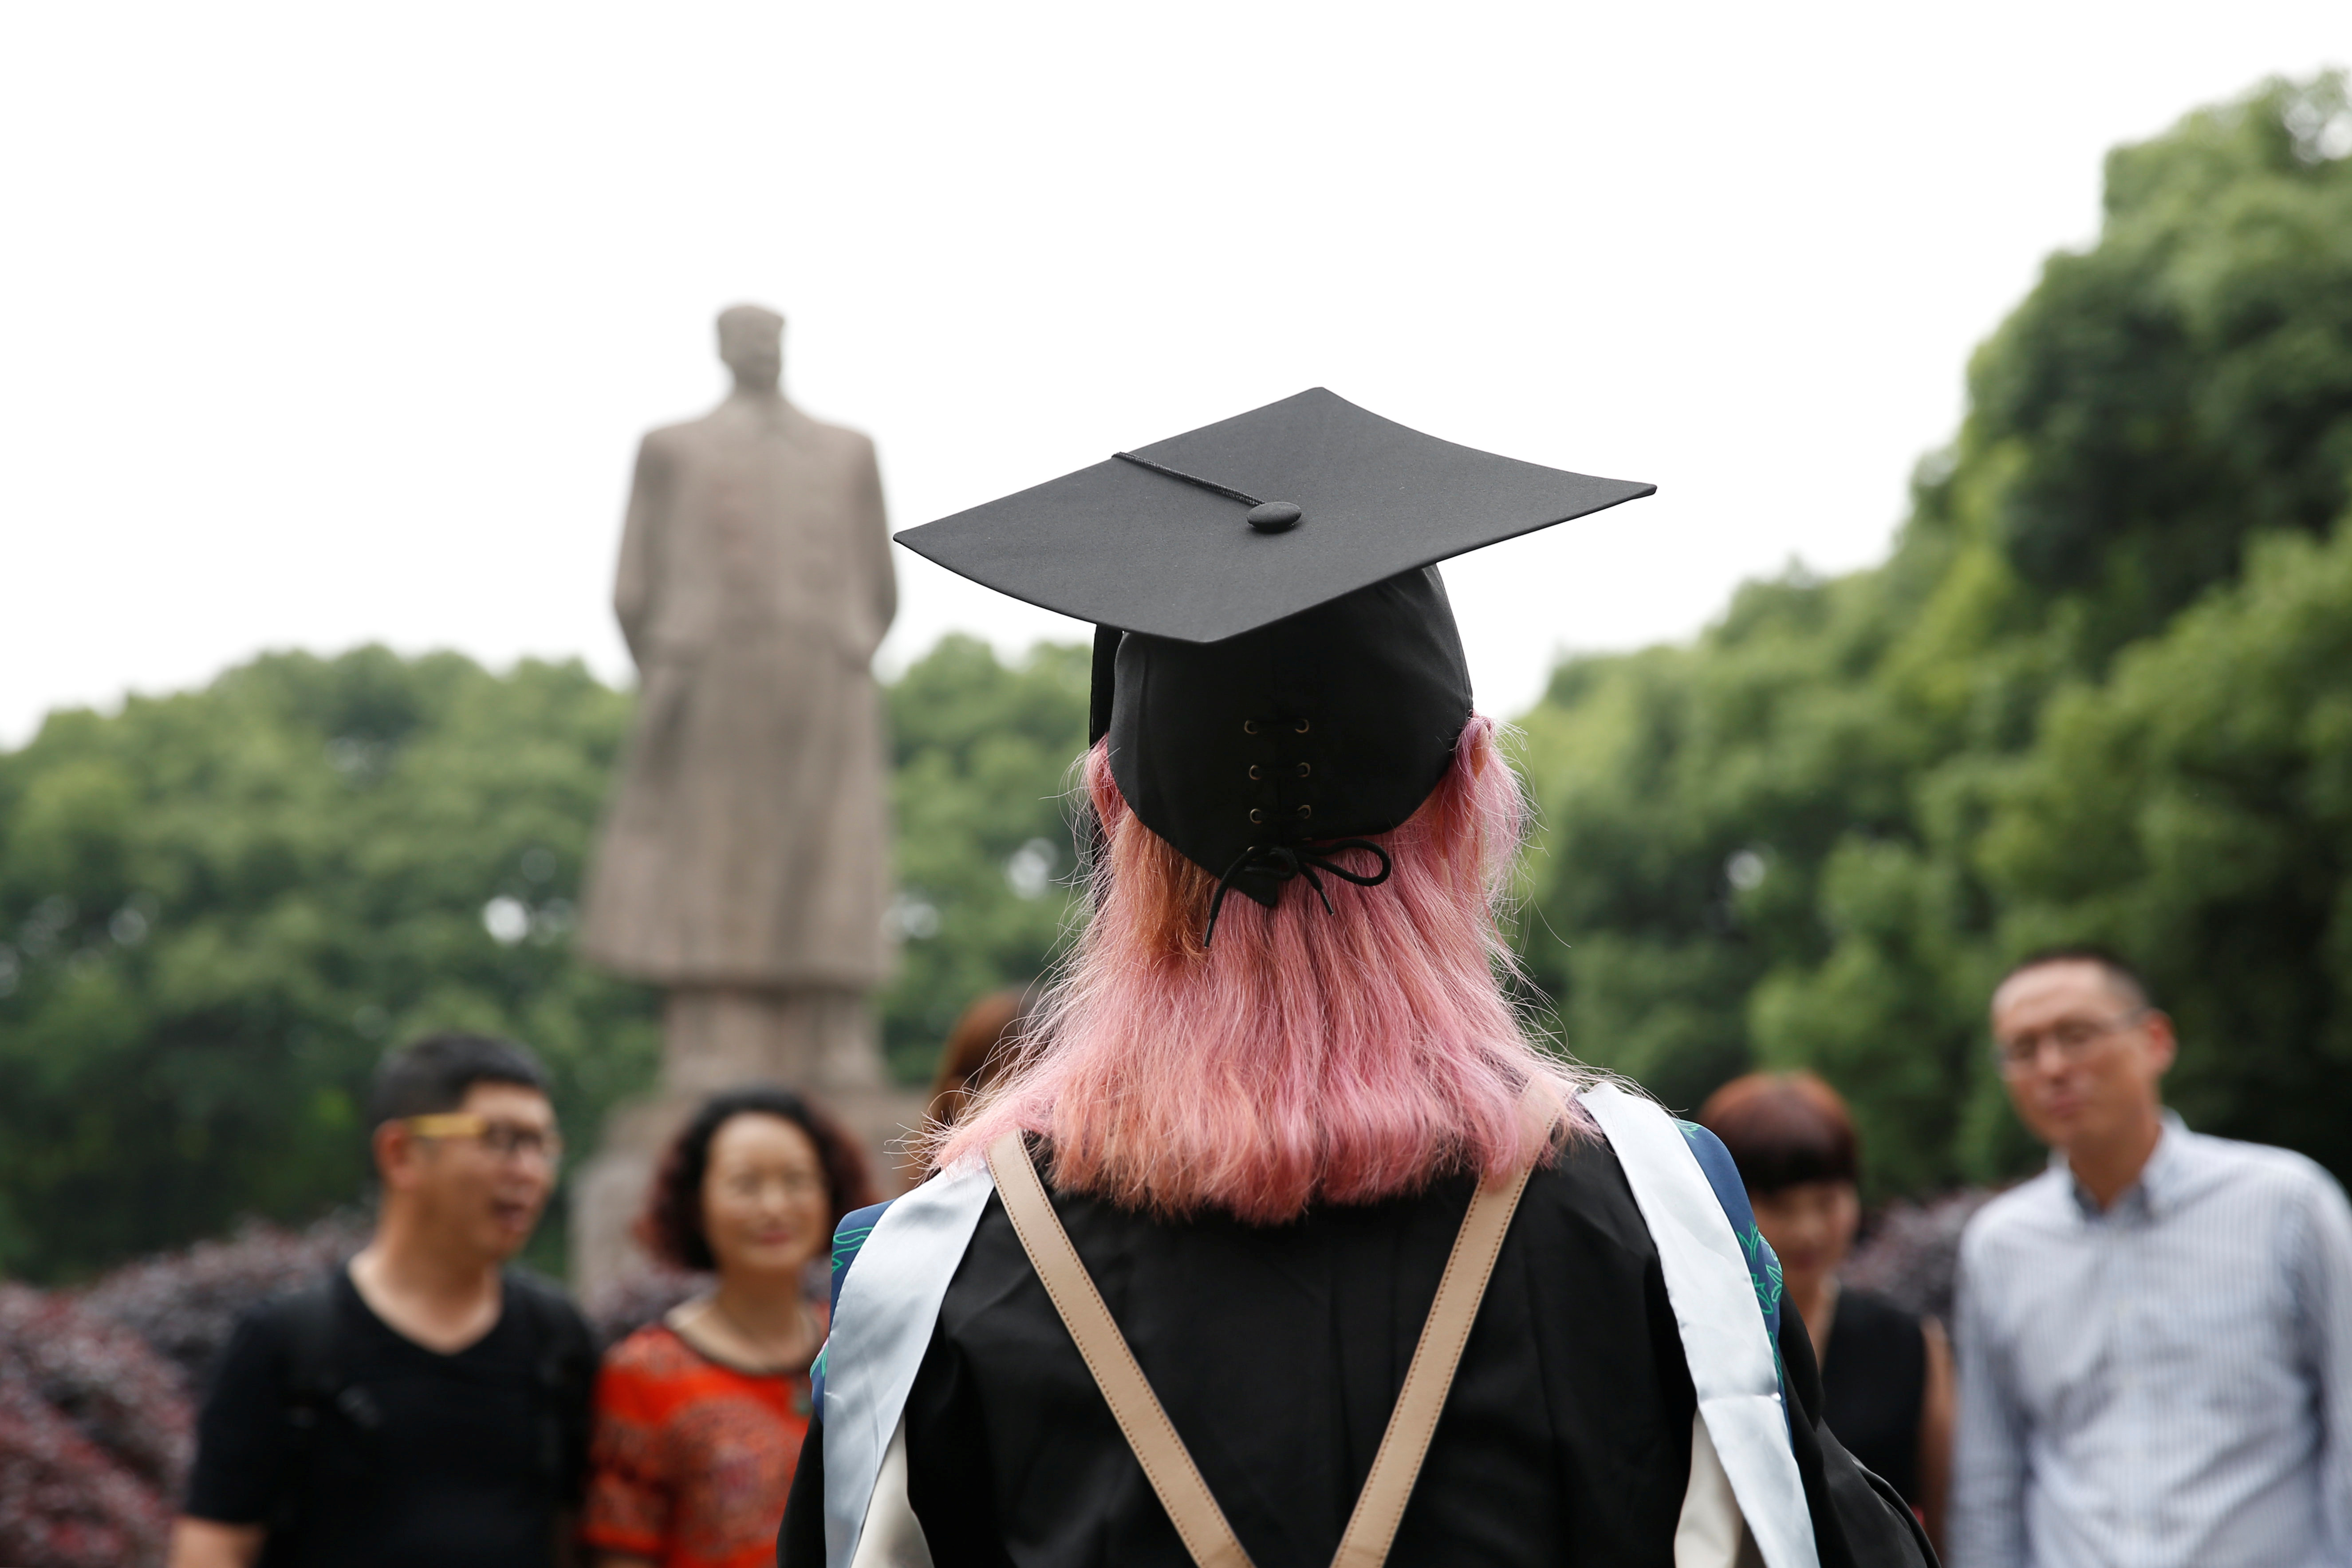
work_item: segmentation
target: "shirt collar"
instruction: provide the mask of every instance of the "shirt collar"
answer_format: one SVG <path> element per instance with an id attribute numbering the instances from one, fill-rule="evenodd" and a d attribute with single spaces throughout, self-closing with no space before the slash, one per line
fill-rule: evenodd
<path id="1" fill-rule="evenodd" d="M 2161 1111 L 2159 1136 L 2137 1181 L 2103 1212 L 2085 1188 L 2074 1179 L 2063 1152 L 2053 1150 L 2049 1167 L 2063 1179 L 2081 1215 L 2088 1220 L 2137 1214 L 2154 1217 L 2164 1213 L 2178 1194 L 2189 1156 L 2188 1144 L 2192 1135 L 2177 1111 L 2167 1109 Z"/>

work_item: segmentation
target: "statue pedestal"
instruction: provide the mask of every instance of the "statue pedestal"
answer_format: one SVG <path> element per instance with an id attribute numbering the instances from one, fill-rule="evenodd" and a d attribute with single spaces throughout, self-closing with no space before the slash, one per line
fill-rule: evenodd
<path id="1" fill-rule="evenodd" d="M 878 1196 L 891 1197 L 911 1184 L 898 1147 L 921 1123 L 926 1095 L 890 1085 L 883 1070 L 876 1026 L 862 994 L 845 990 L 691 987 L 670 991 L 665 1006 L 663 1080 L 656 1095 L 616 1108 L 607 1121 L 597 1152 L 572 1173 L 570 1201 L 570 1257 L 573 1287 L 585 1298 L 649 1262 L 628 1232 L 642 1210 L 660 1155 L 680 1127 L 709 1095 L 751 1082 L 780 1083 L 805 1094 L 865 1143 Z"/>

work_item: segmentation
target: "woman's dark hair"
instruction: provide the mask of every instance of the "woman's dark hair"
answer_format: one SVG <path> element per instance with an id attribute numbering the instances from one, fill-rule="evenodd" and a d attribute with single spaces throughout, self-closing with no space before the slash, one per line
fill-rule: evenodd
<path id="1" fill-rule="evenodd" d="M 660 1261 L 686 1269 L 708 1270 L 717 1267 L 706 1233 L 702 1194 L 713 1140 L 725 1122 L 741 1114 L 772 1115 L 798 1127 L 814 1145 L 826 1184 L 830 1211 L 827 1237 L 846 1214 L 877 1202 L 865 1156 L 856 1141 L 833 1119 L 792 1090 L 778 1086 L 751 1086 L 723 1092 L 707 1100 L 670 1144 L 658 1166 L 645 1210 L 635 1229 L 638 1240 Z"/>
<path id="2" fill-rule="evenodd" d="M 1851 1115 L 1843 1100 L 1824 1081 L 1810 1072 L 1745 1075 L 1720 1087 L 1702 1106 L 1696 1120 L 1723 1141 L 1749 1192 L 1763 1194 L 1812 1181 L 1855 1182 L 1858 1175 L 1858 1144 Z"/>

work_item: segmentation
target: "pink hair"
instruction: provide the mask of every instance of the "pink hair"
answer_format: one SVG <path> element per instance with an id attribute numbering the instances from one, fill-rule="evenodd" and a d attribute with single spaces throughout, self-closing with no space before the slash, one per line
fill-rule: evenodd
<path id="1" fill-rule="evenodd" d="M 1449 1171 L 1501 1175 L 1538 1152 L 1544 1142 L 1517 1110 L 1530 1078 L 1575 1088 L 1568 1068 L 1530 1044 L 1498 982 L 1516 966 L 1497 924 L 1525 815 L 1518 783 L 1496 745 L 1493 721 L 1474 715 L 1445 775 L 1411 820 L 1378 839 L 1394 862 L 1385 884 L 1361 889 L 1326 876 L 1330 914 L 1306 886 L 1287 886 L 1271 911 L 1236 892 L 1225 900 L 1212 947 L 1201 942 L 1215 879 L 1180 855 L 1127 808 L 1099 746 L 1085 761 L 1085 782 L 1108 846 L 1097 863 L 1093 915 L 1010 1070 L 955 1127 L 932 1133 L 937 1164 L 976 1159 L 995 1137 L 1016 1128 L 1051 1139 L 1055 1184 L 1168 1217 L 1217 1208 L 1255 1224 L 1288 1220 L 1314 1202 L 1364 1203 L 1412 1191 Z"/>

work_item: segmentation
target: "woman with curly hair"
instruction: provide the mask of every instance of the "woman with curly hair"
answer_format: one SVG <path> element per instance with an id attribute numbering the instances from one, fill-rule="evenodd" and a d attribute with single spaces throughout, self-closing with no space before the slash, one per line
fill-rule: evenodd
<path id="1" fill-rule="evenodd" d="M 749 1086 L 709 1100 L 676 1138 L 662 1161 L 636 1233 L 655 1257 L 677 1268 L 716 1273 L 715 1288 L 626 1338 L 608 1352 L 597 1385 L 590 1487 L 582 1540 L 602 1568 L 656 1563 L 663 1568 L 744 1568 L 767 1562 L 812 1412 L 808 1368 L 826 1332 L 826 1305 L 808 1299 L 808 1270 L 843 1215 L 873 1199 L 864 1159 L 850 1136 L 796 1093 L 780 1088 Z"/>

